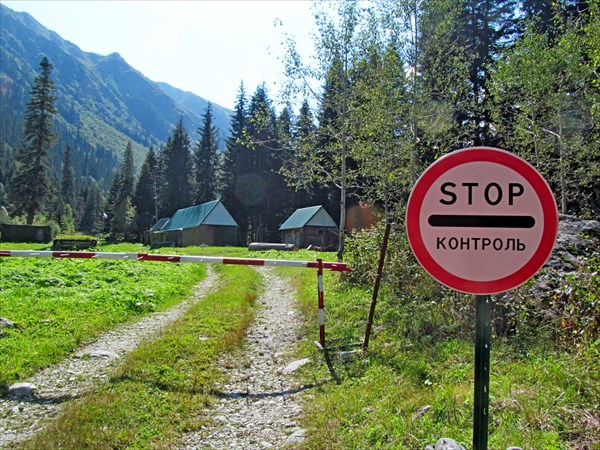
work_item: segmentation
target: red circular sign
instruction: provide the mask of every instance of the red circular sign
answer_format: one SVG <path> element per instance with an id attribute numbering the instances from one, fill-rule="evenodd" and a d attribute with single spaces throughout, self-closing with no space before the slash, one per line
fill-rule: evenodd
<path id="1" fill-rule="evenodd" d="M 416 182 L 407 204 L 406 223 L 409 242 L 416 257 L 425 270 L 440 282 L 453 289 L 472 294 L 491 294 L 507 291 L 527 281 L 543 266 L 553 248 L 558 228 L 558 215 L 555 200 L 548 185 L 541 175 L 525 160 L 507 151 L 486 147 L 475 147 L 456 151 L 446 155 L 431 165 Z"/>

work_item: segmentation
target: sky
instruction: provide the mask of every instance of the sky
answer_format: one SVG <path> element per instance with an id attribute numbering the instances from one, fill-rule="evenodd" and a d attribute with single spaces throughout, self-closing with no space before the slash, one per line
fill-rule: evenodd
<path id="1" fill-rule="evenodd" d="M 175 87 L 195 94 L 223 107 L 233 109 L 242 80 L 247 94 L 252 94 L 258 85 L 265 83 L 271 99 L 277 102 L 284 66 L 282 59 L 284 53 L 283 38 L 285 33 L 294 37 L 301 55 L 308 58 L 312 53 L 312 41 L 310 34 L 314 26 L 310 0 L 269 1 L 243 0 L 131 1 L 105 0 L 101 1 L 1 0 L 2 4 L 14 10 L 27 12 L 44 26 L 86 51 L 106 55 L 117 52 L 133 67 L 153 81 L 165 82 Z"/>

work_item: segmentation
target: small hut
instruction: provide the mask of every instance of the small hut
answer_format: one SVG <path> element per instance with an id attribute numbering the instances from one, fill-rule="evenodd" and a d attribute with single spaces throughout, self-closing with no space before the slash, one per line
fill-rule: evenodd
<path id="1" fill-rule="evenodd" d="M 225 245 L 238 245 L 238 225 L 219 199 L 213 201 L 177 210 L 171 218 L 160 219 L 152 228 L 149 234 L 149 242 L 151 246 L 168 245 L 181 247 L 197 245 L 226 246 Z"/>
<path id="2" fill-rule="evenodd" d="M 303 208 L 297 210 L 280 226 L 279 230 L 282 234 L 282 242 L 286 244 L 291 244 L 295 245 L 299 248 L 306 248 L 310 246 L 320 247 L 323 250 L 334 250 L 337 246 L 338 230 L 337 226 L 331 217 L 321 205 Z"/>

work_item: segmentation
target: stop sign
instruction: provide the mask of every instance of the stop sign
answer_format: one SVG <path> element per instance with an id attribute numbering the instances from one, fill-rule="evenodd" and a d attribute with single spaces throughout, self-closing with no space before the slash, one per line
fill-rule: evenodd
<path id="1" fill-rule="evenodd" d="M 550 254 L 556 238 L 558 227 L 558 216 L 556 204 L 549 186 L 540 174 L 522 158 L 503 150 L 486 147 L 476 147 L 459 150 L 446 155 L 435 162 L 418 179 L 408 201 L 406 217 L 407 234 L 413 252 L 424 269 L 440 282 L 453 289 L 468 293 L 484 295 L 507 291 L 527 281 L 542 267 Z"/>

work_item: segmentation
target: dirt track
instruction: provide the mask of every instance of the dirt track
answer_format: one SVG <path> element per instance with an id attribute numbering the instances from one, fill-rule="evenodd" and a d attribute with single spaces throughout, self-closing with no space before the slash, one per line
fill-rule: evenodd
<path id="1" fill-rule="evenodd" d="M 184 449 L 230 448 L 249 449 L 277 448 L 303 440 L 304 432 L 295 421 L 302 412 L 295 400 L 304 388 L 293 381 L 290 354 L 297 340 L 300 318 L 293 308 L 293 293 L 273 269 L 260 268 L 265 284 L 264 293 L 258 300 L 261 307 L 243 348 L 233 354 L 224 355 L 219 364 L 229 377 L 229 381 L 218 387 L 218 400 L 209 414 L 214 420 L 210 427 L 182 436 L 178 447 Z M 68 404 L 70 400 L 81 396 L 105 380 L 112 367 L 118 365 L 121 356 L 132 350 L 142 341 L 149 338 L 168 323 L 178 318 L 194 303 L 200 300 L 218 284 L 217 277 L 210 270 L 208 277 L 199 284 L 190 298 L 170 310 L 154 314 L 136 323 L 120 326 L 102 336 L 94 343 L 80 349 L 60 364 L 42 371 L 27 381 L 36 386 L 35 397 L 15 399 L 0 398 L 0 447 L 10 447 L 42 430 L 42 421 L 57 416 L 62 406 Z M 80 355 L 97 355 L 89 358 Z"/>

